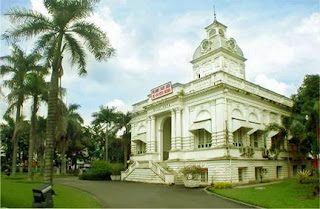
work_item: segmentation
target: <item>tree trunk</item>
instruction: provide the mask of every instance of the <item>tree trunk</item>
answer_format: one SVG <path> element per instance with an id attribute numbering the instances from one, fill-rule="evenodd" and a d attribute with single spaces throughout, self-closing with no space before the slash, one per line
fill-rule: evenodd
<path id="1" fill-rule="evenodd" d="M 108 124 L 106 127 L 106 131 L 105 146 L 105 161 L 109 162 L 108 153 Z"/>
<path id="2" fill-rule="evenodd" d="M 65 157 L 66 149 L 66 140 L 64 137 L 64 142 L 61 153 L 61 174 L 64 175 L 66 174 L 66 155 Z"/>
<path id="3" fill-rule="evenodd" d="M 124 166 L 126 167 L 127 166 L 128 152 L 127 140 L 125 138 L 124 140 L 124 153 L 123 151 L 124 159 Z"/>
<path id="4" fill-rule="evenodd" d="M 37 117 L 38 103 L 38 96 L 34 96 L 33 101 L 33 106 L 31 118 L 31 125 L 29 141 L 29 145 L 28 162 L 28 180 L 32 180 L 33 176 L 33 169 L 32 165 L 33 159 L 34 149 L 34 145 L 36 134 Z"/>
<path id="5" fill-rule="evenodd" d="M 57 118 L 58 92 L 58 85 L 59 71 L 61 68 L 62 57 L 61 54 L 61 48 L 63 35 L 61 32 L 58 37 L 58 45 L 54 60 L 52 66 L 52 70 L 48 102 L 48 112 L 46 132 L 45 167 L 44 182 L 52 185 L 53 171 L 53 164 L 54 150 L 53 145 L 55 137 Z"/>
<path id="6" fill-rule="evenodd" d="M 18 147 L 18 137 L 19 127 L 21 124 L 20 125 L 21 113 L 22 105 L 23 101 L 23 97 L 19 96 L 16 109 L 16 116 L 15 127 L 12 139 L 13 146 L 12 163 L 12 176 L 15 176 L 16 172 L 17 157 Z"/>

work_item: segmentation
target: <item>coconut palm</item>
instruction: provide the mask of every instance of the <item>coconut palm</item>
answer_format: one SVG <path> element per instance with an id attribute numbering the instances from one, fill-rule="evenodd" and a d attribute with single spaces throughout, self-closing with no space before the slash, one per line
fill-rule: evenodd
<path id="1" fill-rule="evenodd" d="M 108 137 L 110 133 L 110 131 L 113 131 L 114 133 L 115 128 L 115 124 L 117 115 L 116 114 L 115 109 L 113 106 L 112 108 L 106 107 L 101 106 L 99 112 L 94 112 L 92 115 L 93 119 L 92 124 L 100 128 L 101 132 L 105 134 L 105 151 L 104 160 L 109 161 L 108 152 Z"/>
<path id="2" fill-rule="evenodd" d="M 66 152 L 72 141 L 75 141 L 81 137 L 83 120 L 79 113 L 76 112 L 80 105 L 76 104 L 71 104 L 67 107 L 62 103 L 60 102 L 59 108 L 59 112 L 58 121 L 59 121 L 57 131 L 57 146 L 60 152 L 61 156 L 61 165 L 62 163 L 61 172 L 62 174 L 66 174 Z"/>
<path id="3" fill-rule="evenodd" d="M 8 112 L 11 112 L 14 108 L 16 113 L 15 122 L 15 128 L 14 133 L 12 139 L 13 146 L 12 165 L 12 175 L 14 176 L 16 172 L 17 155 L 18 147 L 18 140 L 19 132 L 22 127 L 21 121 L 23 104 L 27 94 L 26 85 L 25 86 L 27 75 L 32 71 L 38 71 L 39 67 L 38 63 L 41 57 L 38 53 L 33 53 L 26 55 L 17 45 L 13 44 L 11 48 L 12 48 L 12 54 L 7 56 L 1 57 L 1 59 L 5 64 L 1 65 L 0 72 L 0 76 L 11 76 L 9 79 L 4 81 L 4 86 L 9 88 L 10 90 L 8 97 L 10 104 Z"/>
<path id="4" fill-rule="evenodd" d="M 31 109 L 31 125 L 29 142 L 28 173 L 28 179 L 32 181 L 33 170 L 32 165 L 34 153 L 34 146 L 36 139 L 37 133 L 36 135 L 37 129 L 37 114 L 39 107 L 40 102 L 46 100 L 47 100 L 48 87 L 48 83 L 46 83 L 44 78 L 47 73 L 46 67 L 38 66 L 38 69 L 34 71 L 27 75 L 26 84 L 26 89 L 27 93 L 33 98 L 31 98 L 33 102 Z"/>
<path id="5" fill-rule="evenodd" d="M 76 65 L 80 75 L 86 74 L 86 55 L 85 46 L 91 52 L 98 61 L 106 60 L 113 54 L 114 50 L 110 45 L 106 34 L 99 29 L 95 24 L 84 21 L 92 12 L 95 4 L 99 0 L 44 0 L 44 5 L 50 15 L 51 16 L 47 17 L 35 11 L 30 10 L 13 8 L 6 14 L 14 23 L 19 23 L 16 27 L 5 34 L 8 39 L 15 39 L 23 37 L 29 38 L 39 35 L 36 44 L 36 49 L 42 51 L 47 59 L 48 63 L 51 67 L 51 75 L 50 88 L 48 102 L 48 107 L 46 151 L 45 173 L 44 182 L 52 184 L 53 154 L 54 149 L 53 146 L 57 122 L 56 118 L 57 110 L 59 88 L 58 83 L 59 76 L 62 76 L 62 60 L 65 53 L 69 52 L 71 56 L 71 64 Z"/>
<path id="6" fill-rule="evenodd" d="M 129 147 L 130 147 L 131 134 L 130 133 L 131 129 L 131 125 L 130 122 L 132 118 L 132 113 L 130 112 L 123 113 L 118 111 L 116 121 L 116 126 L 117 130 L 121 130 L 123 129 L 122 139 L 123 143 L 123 147 L 124 153 L 123 151 L 124 161 L 124 165 L 126 166 L 127 164 Z"/>

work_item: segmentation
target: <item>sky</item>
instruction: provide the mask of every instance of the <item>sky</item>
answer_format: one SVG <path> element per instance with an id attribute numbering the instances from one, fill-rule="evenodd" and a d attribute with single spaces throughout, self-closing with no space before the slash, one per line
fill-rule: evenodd
<path id="1" fill-rule="evenodd" d="M 106 32 L 112 45 L 116 50 L 116 55 L 106 62 L 97 62 L 92 56 L 88 56 L 87 76 L 83 77 L 78 76 L 77 69 L 68 65 L 68 59 L 64 63 L 64 74 L 61 85 L 67 89 L 66 100 L 68 104 L 75 103 L 81 106 L 79 110 L 86 124 L 90 124 L 92 113 L 98 111 L 100 106 L 114 106 L 123 111 L 132 110 L 131 105 L 142 100 L 146 99 L 151 89 L 167 82 L 178 83 L 186 83 L 192 80 L 192 66 L 190 62 L 196 48 L 206 36 L 204 28 L 213 22 L 213 3 L 216 9 L 217 20 L 227 26 L 227 37 L 233 37 L 242 50 L 246 59 L 246 79 L 256 84 L 289 97 L 296 92 L 306 74 L 320 74 L 320 0 L 170 0 L 102 0 L 96 6 L 93 14 L 85 20 L 93 22 Z M 2 15 L 12 7 L 23 7 L 47 14 L 41 0 L 1 0 L 0 33 L 2 34 L 13 25 Z M 34 47 L 33 40 L 21 40 L 19 43 L 25 51 L 30 52 Z M 1 40 L 0 57 L 10 53 L 8 43 Z M 8 106 L 5 96 L 0 96 L 0 115 L 2 116 Z M 30 115 L 30 101 L 24 107 L 24 115 Z M 45 115 L 46 111 L 44 105 L 40 110 L 40 114 Z M 3 93 L 8 93 L 4 88 Z"/>

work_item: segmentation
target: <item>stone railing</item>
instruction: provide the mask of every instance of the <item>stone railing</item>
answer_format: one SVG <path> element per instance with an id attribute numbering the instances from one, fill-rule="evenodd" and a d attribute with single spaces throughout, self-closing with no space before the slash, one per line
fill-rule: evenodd
<path id="1" fill-rule="evenodd" d="M 125 180 L 125 178 L 129 176 L 139 165 L 140 164 L 136 161 L 134 161 L 133 164 L 130 165 L 126 171 L 121 171 L 121 180 Z"/>
<path id="2" fill-rule="evenodd" d="M 174 183 L 174 176 L 175 175 L 171 174 L 159 165 L 159 164 L 152 161 L 149 161 L 149 168 L 156 174 L 167 184 L 169 184 L 169 185 Z"/>

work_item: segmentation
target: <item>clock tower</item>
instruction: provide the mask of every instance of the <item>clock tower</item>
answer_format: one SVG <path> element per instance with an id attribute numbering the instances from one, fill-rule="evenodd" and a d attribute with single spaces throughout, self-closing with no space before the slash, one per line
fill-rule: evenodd
<path id="1" fill-rule="evenodd" d="M 216 20 L 216 14 L 214 18 L 214 22 L 205 28 L 207 37 L 202 41 L 195 51 L 191 62 L 193 65 L 193 78 L 198 79 L 217 71 L 224 71 L 245 80 L 245 59 L 242 51 L 233 37 L 227 37 L 227 26 L 221 23 Z"/>

